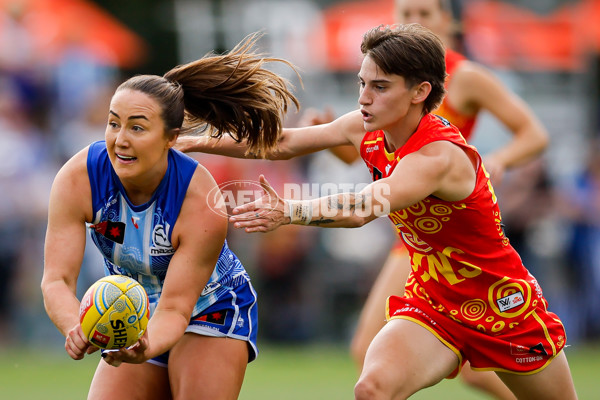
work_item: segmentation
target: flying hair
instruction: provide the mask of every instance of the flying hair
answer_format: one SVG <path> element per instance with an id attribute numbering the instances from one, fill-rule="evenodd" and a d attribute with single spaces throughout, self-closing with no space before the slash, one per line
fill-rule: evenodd
<path id="1" fill-rule="evenodd" d="M 282 63 L 288 66 L 300 77 L 295 66 L 287 60 L 265 56 L 255 51 L 255 47 L 262 34 L 257 32 L 249 35 L 228 53 L 222 54 L 209 53 L 195 61 L 173 68 L 163 76 L 166 80 L 182 89 L 185 118 L 182 128 L 181 134 L 208 134 L 213 137 L 220 138 L 226 133 L 239 142 L 246 140 L 249 152 L 263 155 L 276 146 L 283 126 L 283 118 L 291 103 L 299 110 L 299 102 L 292 92 L 293 87 L 288 80 L 264 68 L 267 63 Z"/>

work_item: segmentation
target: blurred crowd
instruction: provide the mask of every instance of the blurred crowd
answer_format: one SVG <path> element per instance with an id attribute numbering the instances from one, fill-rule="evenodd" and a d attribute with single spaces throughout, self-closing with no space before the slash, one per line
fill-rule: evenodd
<path id="1" fill-rule="evenodd" d="M 25 21 L 27 16 L 22 5 L 7 3 L 0 14 L 0 194 L 0 251 L 3 255 L 0 259 L 0 272 L 3 278 L 0 284 L 0 341 L 41 339 L 47 329 L 37 330 L 41 320 L 46 320 L 41 302 L 39 286 L 43 262 L 43 244 L 47 215 L 47 203 L 53 178 L 62 164 L 76 152 L 91 141 L 102 138 L 106 119 L 106 107 L 119 72 L 116 66 L 99 64 L 97 57 L 75 40 L 65 46 L 52 60 L 40 51 Z"/>
<path id="2" fill-rule="evenodd" d="M 51 58 L 40 52 L 24 22 L 24 10 L 4 0 L 0 9 L 0 251 L 0 347 L 13 343 L 44 345 L 58 336 L 45 314 L 39 288 L 43 264 L 43 248 L 49 191 L 56 172 L 68 158 L 94 140 L 102 140 L 110 98 L 117 84 L 129 72 L 117 63 L 107 63 L 80 41 L 71 39 Z M 523 257 L 524 263 L 539 280 L 554 311 L 565 321 L 570 341 L 600 340 L 600 202 L 600 137 L 596 98 L 583 98 L 576 88 L 598 82 L 593 72 L 529 72 L 525 75 L 504 71 L 503 80 L 512 79 L 512 86 L 529 102 L 552 134 L 550 149 L 544 157 L 510 172 L 497 191 L 508 237 Z M 359 229 L 316 229 L 287 226 L 273 233 L 250 235 L 230 229 L 229 245 L 245 263 L 259 294 L 260 336 L 269 341 L 344 341 L 350 338 L 357 315 L 394 239 L 392 225 L 384 218 Z M 347 166 L 328 152 L 286 161 L 237 160 L 198 154 L 193 155 L 212 172 L 217 182 L 256 181 L 261 172 L 281 194 L 290 183 L 353 189 L 370 181 L 367 169 L 360 162 Z M 304 108 L 334 106 L 338 114 L 356 107 L 356 72 L 330 72 L 322 64 L 318 70 L 303 67 L 304 89 L 297 90 Z M 265 25 L 269 34 L 268 53 L 285 58 L 286 44 L 303 53 L 302 45 L 289 45 L 290 38 L 302 39 L 302 20 L 313 20 L 320 2 L 284 2 L 294 7 L 297 25 L 280 22 L 273 15 Z M 101 261 L 94 248 L 87 252 L 79 283 L 81 294 L 103 273 Z M 486 133 L 495 129 L 483 121 L 477 129 L 475 145 L 484 149 L 492 139 Z M 174 1 L 174 17 L 193 14 L 182 12 L 183 2 Z M 291 126 L 301 123 L 300 114 L 293 114 L 286 123 Z M 251 32 L 259 19 L 239 25 Z M 248 2 L 248 10 L 259 10 L 261 2 Z M 190 54 L 190 48 L 178 42 L 182 54 Z M 571 118 L 590 122 L 573 124 Z M 184 43 L 186 32 L 178 32 Z"/>

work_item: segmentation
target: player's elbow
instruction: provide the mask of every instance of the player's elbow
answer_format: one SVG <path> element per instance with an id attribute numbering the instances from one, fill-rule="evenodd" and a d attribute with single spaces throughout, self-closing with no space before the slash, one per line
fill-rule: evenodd
<path id="1" fill-rule="evenodd" d="M 542 129 L 539 134 L 538 137 L 538 142 L 539 152 L 545 151 L 548 148 L 550 141 L 549 135 L 545 129 Z"/>
<path id="2" fill-rule="evenodd" d="M 50 293 L 53 289 L 53 288 L 57 287 L 60 282 L 54 279 L 50 279 L 46 274 L 44 274 L 41 281 L 40 286 L 43 298 L 47 298 L 49 295 L 49 291 Z"/>
<path id="3" fill-rule="evenodd" d="M 538 154 L 546 150 L 549 145 L 550 139 L 548 131 L 544 127 L 541 122 L 534 119 L 534 120 L 530 122 L 527 129 L 529 140 L 537 154 Z"/>

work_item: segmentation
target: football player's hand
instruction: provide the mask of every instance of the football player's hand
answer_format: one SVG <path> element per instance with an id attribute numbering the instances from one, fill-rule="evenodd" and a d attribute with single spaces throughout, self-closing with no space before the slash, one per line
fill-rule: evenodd
<path id="1" fill-rule="evenodd" d="M 268 182 L 263 175 L 260 175 L 260 183 L 263 189 L 264 193 L 262 197 L 252 202 L 237 207 L 232 211 L 234 215 L 229 218 L 229 221 L 234 224 L 234 228 L 242 228 L 247 232 L 267 232 L 275 229 L 281 225 L 290 223 L 289 215 L 286 216 L 284 211 L 286 208 L 285 201 L 281 198 L 278 195 Z"/>
<path id="2" fill-rule="evenodd" d="M 148 348 L 148 341 L 147 332 L 142 336 L 136 343 L 129 347 L 116 350 L 105 351 L 101 354 L 105 362 L 112 366 L 117 367 L 123 362 L 135 364 L 140 364 L 151 358 L 147 356 L 146 351 Z"/>
<path id="3" fill-rule="evenodd" d="M 67 334 L 65 340 L 65 349 L 68 354 L 72 359 L 77 360 L 81 360 L 86 354 L 90 354 L 98 350 L 98 347 L 91 345 L 87 338 L 83 332 L 80 324 L 76 324 Z"/>

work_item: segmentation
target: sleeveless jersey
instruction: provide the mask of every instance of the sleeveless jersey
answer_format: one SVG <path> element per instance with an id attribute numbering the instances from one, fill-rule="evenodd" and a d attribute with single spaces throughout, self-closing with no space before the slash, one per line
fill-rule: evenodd
<path id="1" fill-rule="evenodd" d="M 171 244 L 171 233 L 177 219 L 190 182 L 198 164 L 197 161 L 176 150 L 169 150 L 168 167 L 165 175 L 152 197 L 147 203 L 140 205 L 133 205 L 128 198 L 124 189 L 109 160 L 104 140 L 90 144 L 88 155 L 87 166 L 91 188 L 94 219 L 90 227 L 91 238 L 104 257 L 105 274 L 109 275 L 118 274 L 127 275 L 139 281 L 148 293 L 151 315 L 159 300 L 169 264 L 175 250 Z M 225 242 L 216 265 L 210 278 L 195 306 L 192 315 L 197 315 L 215 302 L 232 288 L 248 281 L 249 278 L 241 263 Z"/>
<path id="2" fill-rule="evenodd" d="M 451 202 L 430 196 L 405 209 L 391 212 L 389 216 L 405 244 L 411 259 L 412 270 L 405 287 L 405 297 L 417 297 L 429 304 L 433 309 L 462 324 L 489 334 L 500 334 L 515 327 L 538 307 L 547 308 L 539 284 L 523 265 L 520 257 L 510 244 L 502 229 L 502 221 L 495 194 L 475 148 L 467 144 L 457 128 L 439 116 L 428 114 L 420 122 L 418 128 L 403 146 L 391 154 L 386 151 L 383 131 L 367 132 L 361 144 L 361 155 L 372 174 L 374 180 L 390 176 L 400 159 L 429 143 L 440 140 L 449 141 L 476 155 L 478 162 L 476 185 L 472 193 L 465 200 Z"/>
<path id="3" fill-rule="evenodd" d="M 476 116 L 468 116 L 461 113 L 450 105 L 446 96 L 438 108 L 431 113 L 441 116 L 448 120 L 459 129 L 461 133 L 467 141 L 471 137 L 476 120 Z M 446 54 L 445 58 L 446 64 L 446 71 L 448 75 L 445 84 L 447 90 L 449 83 L 456 68 L 462 61 L 467 60 L 464 56 L 450 49 L 446 49 Z"/>

